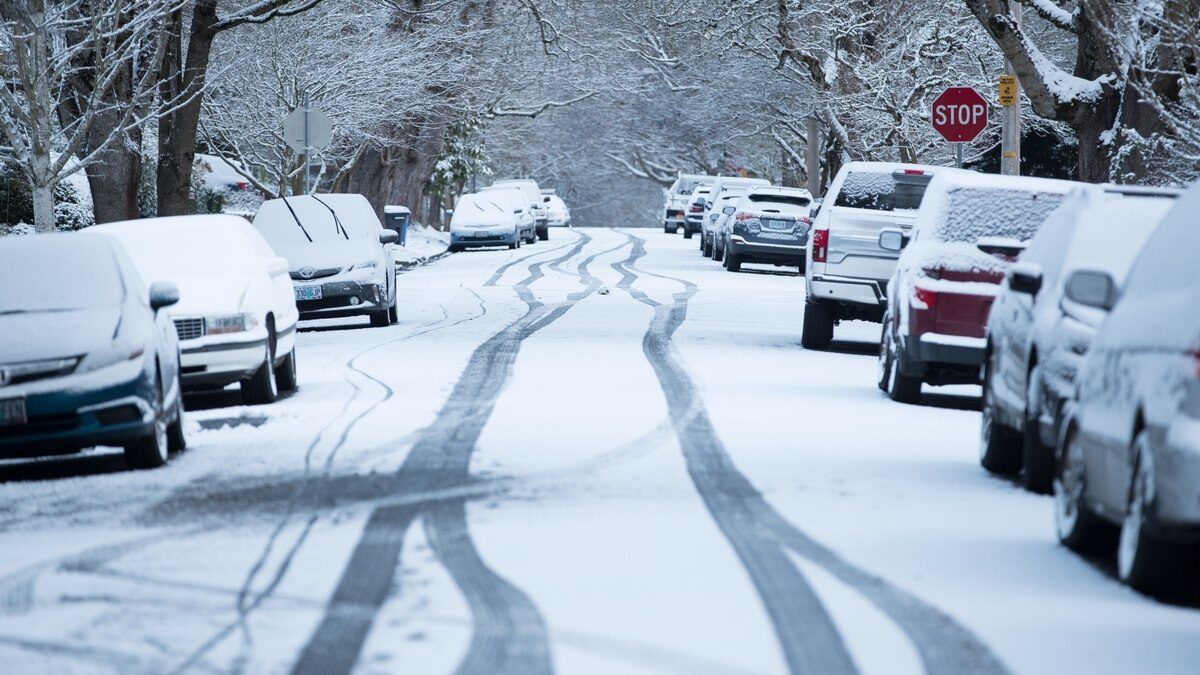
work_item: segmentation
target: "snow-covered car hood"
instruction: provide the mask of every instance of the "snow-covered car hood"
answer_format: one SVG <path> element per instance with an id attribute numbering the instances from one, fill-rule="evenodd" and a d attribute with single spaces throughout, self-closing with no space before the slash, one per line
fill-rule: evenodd
<path id="1" fill-rule="evenodd" d="M 4 314 L 0 316 L 0 342 L 4 347 L 0 362 L 4 364 L 83 355 L 112 343 L 121 315 L 121 305 L 107 307 L 71 310 Z"/>
<path id="2" fill-rule="evenodd" d="M 173 277 L 171 281 L 179 287 L 180 301 L 169 309 L 172 316 L 203 316 L 225 314 L 235 314 L 242 311 L 243 302 L 251 285 L 257 280 L 252 276 Z"/>
<path id="3" fill-rule="evenodd" d="M 347 240 L 323 241 L 288 246 L 279 252 L 288 262 L 289 267 L 293 271 L 308 267 L 316 269 L 329 269 L 333 268 L 344 269 L 365 261 L 378 258 L 381 247 L 365 237 Z"/>

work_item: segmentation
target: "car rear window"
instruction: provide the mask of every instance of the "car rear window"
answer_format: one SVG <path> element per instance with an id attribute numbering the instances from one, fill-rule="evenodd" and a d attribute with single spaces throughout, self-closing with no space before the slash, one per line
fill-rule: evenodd
<path id="1" fill-rule="evenodd" d="M 898 172 L 852 172 L 847 175 L 835 202 L 834 206 L 884 211 L 905 210 L 915 210 L 919 208 L 931 176 L 927 174 L 909 174 L 898 170 Z"/>
<path id="2" fill-rule="evenodd" d="M 748 198 L 753 203 L 764 205 L 807 207 L 811 202 L 811 198 L 793 195 L 763 194 L 750 194 Z"/>
<path id="3" fill-rule="evenodd" d="M 984 237 L 1000 237 L 1025 241 L 1032 238 L 1046 219 L 1066 198 L 1061 193 L 999 188 L 961 187 L 949 190 L 933 231 L 933 237 L 939 241 L 973 243 Z"/>

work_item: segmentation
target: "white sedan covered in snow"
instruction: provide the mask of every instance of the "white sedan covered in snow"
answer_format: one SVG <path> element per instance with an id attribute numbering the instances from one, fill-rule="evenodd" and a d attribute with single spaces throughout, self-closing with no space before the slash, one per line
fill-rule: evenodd
<path id="1" fill-rule="evenodd" d="M 99 225 L 91 230 L 113 236 L 122 244 L 147 282 L 165 281 L 177 284 L 181 301 L 170 309 L 179 337 L 181 352 L 181 379 L 184 391 L 220 388 L 239 382 L 243 398 L 247 404 L 271 403 L 281 391 L 296 388 L 295 333 L 298 315 L 286 261 L 276 256 L 269 245 L 243 218 L 226 215 L 202 215 L 139 220 Z"/>

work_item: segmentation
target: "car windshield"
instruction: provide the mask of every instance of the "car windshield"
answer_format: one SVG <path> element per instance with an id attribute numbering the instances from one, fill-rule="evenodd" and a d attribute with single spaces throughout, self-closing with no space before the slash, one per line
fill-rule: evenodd
<path id="1" fill-rule="evenodd" d="M 919 208 L 931 176 L 923 173 L 917 174 L 907 174 L 903 172 L 851 172 L 847 176 L 833 206 L 885 211 L 906 210 L 915 210 Z"/>
<path id="2" fill-rule="evenodd" d="M 811 203 L 811 198 L 804 196 L 776 194 L 750 194 L 748 198 L 750 202 L 754 203 L 758 208 L 776 208 L 785 209 L 789 212 L 798 211 L 802 209 L 806 211 Z"/>
<path id="3" fill-rule="evenodd" d="M 292 197 L 265 202 L 260 208 L 254 219 L 254 225 L 270 243 L 278 247 L 290 244 L 328 242 L 350 239 L 367 239 L 372 236 L 365 219 L 354 213 L 347 213 L 344 205 L 324 195 L 320 198 L 309 196 Z"/>
<path id="4" fill-rule="evenodd" d="M 1023 241 L 1031 239 L 1045 220 L 1061 203 L 1066 196 L 1060 193 L 1004 188 L 961 187 L 949 190 L 932 234 L 935 239 L 948 242 L 974 243 L 982 237 L 998 237 Z"/>
<path id="5" fill-rule="evenodd" d="M 108 246 L 96 246 L 94 239 L 89 246 L 55 242 L 63 246 L 37 245 L 22 245 L 0 248 L 0 314 L 47 311 L 66 311 L 116 305 L 123 301 L 125 293 L 124 284 L 114 255 Z"/>

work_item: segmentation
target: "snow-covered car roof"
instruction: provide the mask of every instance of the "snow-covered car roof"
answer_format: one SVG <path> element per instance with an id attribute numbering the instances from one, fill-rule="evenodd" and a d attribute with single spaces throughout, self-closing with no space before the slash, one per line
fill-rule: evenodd
<path id="1" fill-rule="evenodd" d="M 265 268 L 261 257 L 248 242 L 242 229 L 246 222 L 235 215 L 211 214 L 144 219 L 96 225 L 89 231 L 113 236 L 120 242 L 147 282 L 172 279 L 183 276 L 196 277 L 240 276 L 263 272 Z"/>
<path id="2" fill-rule="evenodd" d="M 93 233 L 51 233 L 32 236 L 0 236 L 0 286 L 0 314 L 15 312 L 64 311 L 114 305 L 121 303 L 127 293 L 117 254 L 112 250 L 116 244 L 112 238 Z"/>

